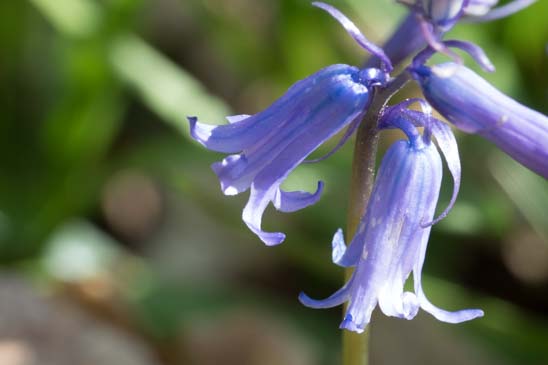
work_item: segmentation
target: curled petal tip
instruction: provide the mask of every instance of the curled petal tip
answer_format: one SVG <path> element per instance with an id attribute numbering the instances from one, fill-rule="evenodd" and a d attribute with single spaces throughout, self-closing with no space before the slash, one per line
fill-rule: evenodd
<path id="1" fill-rule="evenodd" d="M 317 189 L 314 193 L 310 193 L 301 191 L 286 192 L 280 189 L 278 189 L 274 197 L 273 202 L 276 209 L 283 212 L 292 212 L 297 211 L 306 207 L 314 204 L 319 201 L 320 198 L 323 191 L 324 184 L 323 181 L 319 181 L 317 185 Z"/>
<path id="2" fill-rule="evenodd" d="M 453 204 L 450 204 L 452 205 L 445 210 L 447 211 L 445 211 L 436 218 L 434 220 L 427 222 L 422 222 L 420 225 L 421 228 L 427 228 L 434 225 L 438 223 L 445 218 L 448 214 L 450 209 L 452 208 Z"/>
<path id="3" fill-rule="evenodd" d="M 207 146 L 209 138 L 211 137 L 212 132 L 216 126 L 212 125 L 203 124 L 199 122 L 197 117 L 194 116 L 190 117 L 186 117 L 189 123 L 190 129 L 190 133 L 191 137 L 202 145 Z"/>
<path id="4" fill-rule="evenodd" d="M 324 299 L 318 300 L 308 297 L 305 293 L 301 292 L 299 295 L 299 301 L 304 305 L 311 308 L 317 309 L 321 309 L 334 307 L 339 305 L 348 300 L 350 287 L 346 285 L 340 289 L 329 297 Z"/>
<path id="5" fill-rule="evenodd" d="M 286 236 L 284 233 L 278 232 L 261 232 L 263 233 L 258 234 L 259 238 L 268 246 L 275 246 L 282 243 L 285 240 Z"/>
<path id="6" fill-rule="evenodd" d="M 408 320 L 413 319 L 417 314 L 419 310 L 420 306 L 419 300 L 414 293 L 408 292 L 404 292 L 402 298 L 402 307 L 403 311 L 402 313 L 402 317 Z"/>
<path id="7" fill-rule="evenodd" d="M 308 295 L 303 292 L 300 292 L 298 298 L 299 302 L 305 306 L 310 308 L 319 309 L 328 308 L 333 306 L 327 305 L 326 306 L 325 300 L 318 300 L 310 298 Z"/>
<path id="8" fill-rule="evenodd" d="M 316 301 L 312 299 L 307 295 L 303 292 L 300 292 L 298 296 L 298 299 L 300 303 L 308 307 L 312 307 L 313 303 L 317 302 Z"/>
<path id="9" fill-rule="evenodd" d="M 425 64 L 428 59 L 437 52 L 443 53 L 452 58 L 453 62 L 454 68 L 447 67 L 441 68 L 437 66 L 432 66 L 432 72 L 436 73 L 438 77 L 451 77 L 456 70 L 456 68 L 463 65 L 462 58 L 449 49 L 452 48 L 457 48 L 469 54 L 473 59 L 484 71 L 491 72 L 495 71 L 495 67 L 482 48 L 470 42 L 455 40 L 448 40 L 442 42 L 440 41 L 420 52 L 414 57 L 412 64 L 411 71 L 415 71 Z"/>
<path id="10" fill-rule="evenodd" d="M 389 58 L 382 49 L 370 41 L 365 37 L 354 23 L 337 9 L 331 5 L 321 2 L 313 2 L 312 5 L 326 11 L 342 25 L 350 36 L 364 49 L 380 59 L 383 70 L 390 72 L 393 68 L 392 63 Z"/>
<path id="11" fill-rule="evenodd" d="M 450 312 L 439 310 L 439 312 L 431 311 L 431 314 L 439 320 L 449 323 L 460 323 L 472 320 L 484 316 L 484 311 L 477 309 L 466 309 L 454 312 Z"/>
<path id="12" fill-rule="evenodd" d="M 348 314 L 347 314 L 344 319 L 340 325 L 340 329 L 344 329 L 358 333 L 363 333 L 365 328 L 358 325 L 354 322 L 352 315 Z"/>
<path id="13" fill-rule="evenodd" d="M 195 116 L 187 116 L 187 119 L 189 123 L 190 129 L 190 133 L 193 138 L 196 139 L 195 132 L 195 130 L 198 118 Z"/>
<path id="14" fill-rule="evenodd" d="M 455 40 L 449 40 L 444 42 L 447 47 L 451 47 L 459 49 L 469 54 L 474 60 L 484 71 L 491 72 L 495 72 L 495 67 L 487 55 L 482 48 L 475 44 L 470 42 Z"/>

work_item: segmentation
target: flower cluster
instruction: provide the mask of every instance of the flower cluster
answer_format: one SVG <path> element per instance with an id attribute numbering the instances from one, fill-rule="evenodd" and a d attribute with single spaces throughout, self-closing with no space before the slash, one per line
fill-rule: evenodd
<path id="1" fill-rule="evenodd" d="M 377 130 L 398 129 L 404 132 L 407 138 L 394 143 L 386 153 L 379 167 L 372 194 L 356 233 L 347 247 L 339 229 L 332 240 L 333 263 L 345 267 L 355 267 L 352 277 L 341 289 L 327 299 L 315 300 L 302 293 L 299 298 L 304 305 L 314 308 L 326 308 L 350 302 L 341 328 L 361 332 L 366 327 L 377 304 L 386 315 L 412 320 L 421 308 L 442 321 L 455 323 L 469 320 L 483 315 L 481 310 L 474 309 L 449 312 L 438 308 L 429 302 L 422 289 L 421 274 L 431 227 L 446 216 L 456 200 L 460 184 L 461 168 L 456 140 L 448 125 L 432 116 L 431 106 L 461 131 L 478 135 L 490 141 L 523 165 L 548 179 L 548 118 L 506 96 L 464 65 L 453 49 L 465 50 L 487 72 L 495 69 L 481 48 L 473 44 L 457 40 L 443 40 L 443 35 L 460 20 L 485 21 L 508 15 L 530 4 L 534 0 L 516 0 L 493 10 L 498 0 L 401 0 L 411 12 L 382 49 L 371 43 L 348 18 L 330 5 L 318 2 L 312 4 L 326 11 L 338 21 L 355 41 L 373 56 L 364 69 L 340 64 L 327 67 L 296 83 L 268 108 L 258 114 L 227 117 L 228 125 L 201 124 L 196 117 L 189 117 L 191 136 L 209 149 L 230 155 L 212 165 L 225 195 L 235 195 L 250 189 L 249 199 L 242 213 L 243 222 L 267 245 L 277 245 L 285 239 L 283 232 L 266 232 L 261 229 L 262 214 L 270 202 L 281 212 L 292 212 L 316 203 L 320 198 L 324 182 L 319 182 L 316 192 L 284 191 L 279 187 L 290 173 L 323 143 L 345 128 L 346 133 L 330 155 L 352 135 L 377 96 L 400 80 L 414 79 L 421 88 L 425 99 L 410 99 L 396 105 L 384 107 L 377 116 Z M 453 179 L 454 188 L 450 204 L 438 217 L 434 217 L 442 179 L 442 153 Z M 427 62 L 436 51 L 448 55 L 453 61 L 431 66 Z M 394 66 L 413 55 L 411 63 L 398 75 L 393 75 Z M 413 272 L 414 292 L 404 291 L 404 283 Z M 408 109 L 413 102 L 421 106 L 421 111 Z"/>

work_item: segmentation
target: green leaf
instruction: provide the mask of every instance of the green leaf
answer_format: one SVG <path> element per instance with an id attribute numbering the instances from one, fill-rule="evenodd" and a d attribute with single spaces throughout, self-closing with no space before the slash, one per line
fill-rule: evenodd
<path id="1" fill-rule="evenodd" d="M 497 181 L 532 227 L 547 243 L 548 241 L 548 229 L 546 225 L 546 207 L 548 207 L 548 192 L 546 180 L 525 168 L 500 152 L 495 154 L 489 167 L 491 172 Z"/>
<path id="2" fill-rule="evenodd" d="M 229 109 L 220 99 L 207 93 L 199 81 L 183 70 L 179 68 L 171 61 L 136 36 L 127 34 L 117 38 L 112 45 L 110 55 L 110 60 L 117 75 L 126 83 L 135 89 L 141 97 L 143 102 L 167 122 L 188 135 L 188 130 L 186 116 L 192 116 L 196 115 L 208 123 L 213 123 L 224 120 L 225 116 L 229 114 Z"/>
<path id="3" fill-rule="evenodd" d="M 79 38 L 88 36 L 94 33 L 99 26 L 101 18 L 101 9 L 97 2 L 86 0 L 30 0 L 50 21 L 60 32 L 67 36 Z"/>

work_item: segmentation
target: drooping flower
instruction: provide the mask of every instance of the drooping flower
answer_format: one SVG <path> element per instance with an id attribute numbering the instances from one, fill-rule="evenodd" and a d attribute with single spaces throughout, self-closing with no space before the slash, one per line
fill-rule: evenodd
<path id="1" fill-rule="evenodd" d="M 333 240 L 333 261 L 340 266 L 356 266 L 351 278 L 341 289 L 327 299 L 314 301 L 302 292 L 298 298 L 304 305 L 314 308 L 328 308 L 350 301 L 341 328 L 361 333 L 370 321 L 372 311 L 378 305 L 385 315 L 408 319 L 413 319 L 421 307 L 439 320 L 451 323 L 463 322 L 483 315 L 483 311 L 474 309 L 449 312 L 438 308 L 428 301 L 423 291 L 421 280 L 421 273 L 431 227 L 427 222 L 432 222 L 438 198 L 442 176 L 442 162 L 436 147 L 429 141 L 429 131 L 421 136 L 411 122 L 395 112 L 384 120 L 385 127 L 401 127 L 410 139 L 397 141 L 384 156 L 366 212 L 350 245 L 346 247 L 341 229 L 336 233 Z M 446 156 L 450 155 L 454 164 L 456 142 L 445 134 L 447 128 L 432 129 L 433 135 L 440 135 L 438 142 Z M 413 271 L 414 292 L 404 291 L 404 283 Z M 418 118 L 424 122 L 430 118 Z M 432 125 L 440 123 L 432 119 Z"/>
<path id="2" fill-rule="evenodd" d="M 375 68 L 360 69 L 346 65 L 335 65 L 327 67 L 293 85 L 284 95 L 265 110 L 252 116 L 237 116 L 228 118 L 230 125 L 211 125 L 199 123 L 196 117 L 189 117 L 191 136 L 210 150 L 232 154 L 211 166 L 220 180 L 222 190 L 225 195 L 234 195 L 250 189 L 250 197 L 243 211 L 242 217 L 247 226 L 268 245 L 280 244 L 286 236 L 280 232 L 266 232 L 261 229 L 262 214 L 271 201 L 277 209 L 284 212 L 293 212 L 315 203 L 320 197 L 323 185 L 321 181 L 315 194 L 300 191 L 286 192 L 281 190 L 280 185 L 301 162 L 324 142 L 349 125 L 348 137 L 356 127 L 370 102 L 374 86 L 386 84 L 389 77 L 387 73 L 392 69 L 390 61 L 379 48 L 367 40 L 352 22 L 334 8 L 322 3 L 313 4 L 327 11 L 340 22 L 351 36 L 365 49 L 373 52 L 383 60 L 382 70 Z"/>
<path id="3" fill-rule="evenodd" d="M 509 155 L 520 163 L 544 177 L 548 179 L 548 117 L 521 104 L 502 93 L 477 74 L 464 66 L 452 63 L 438 64 L 435 69 L 422 65 L 415 65 L 411 67 L 411 72 L 420 85 L 424 95 L 430 104 L 441 114 L 463 132 L 478 134 L 492 142 Z"/>

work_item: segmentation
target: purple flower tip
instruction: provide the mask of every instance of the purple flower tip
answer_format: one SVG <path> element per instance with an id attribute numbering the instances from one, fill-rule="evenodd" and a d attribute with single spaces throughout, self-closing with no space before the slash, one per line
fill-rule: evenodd
<path id="1" fill-rule="evenodd" d="M 377 46 L 366 38 L 352 21 L 349 19 L 336 8 L 323 2 L 313 2 L 312 5 L 326 11 L 342 25 L 350 36 L 364 49 L 380 59 L 383 70 L 389 72 L 393 70 L 392 63 L 381 47 Z"/>

